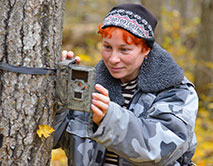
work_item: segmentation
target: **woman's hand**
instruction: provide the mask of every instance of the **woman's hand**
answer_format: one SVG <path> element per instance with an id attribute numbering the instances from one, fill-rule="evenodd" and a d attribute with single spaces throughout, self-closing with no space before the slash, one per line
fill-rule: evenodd
<path id="1" fill-rule="evenodd" d="M 96 84 L 95 87 L 95 89 L 99 92 L 101 93 L 93 93 L 92 96 L 93 100 L 92 98 L 92 103 L 91 108 L 93 112 L 93 121 L 98 125 L 99 125 L 101 121 L 104 117 L 108 110 L 110 101 L 109 94 L 108 95 L 108 90 L 104 88 L 104 87 L 99 84 Z"/>
<path id="2" fill-rule="evenodd" d="M 68 59 L 73 59 L 74 57 L 74 53 L 72 51 L 68 51 L 64 50 L 65 51 L 62 51 L 61 57 L 61 61 Z M 79 64 L 81 60 L 80 57 L 76 56 L 75 59 L 77 60 L 77 64 Z"/>

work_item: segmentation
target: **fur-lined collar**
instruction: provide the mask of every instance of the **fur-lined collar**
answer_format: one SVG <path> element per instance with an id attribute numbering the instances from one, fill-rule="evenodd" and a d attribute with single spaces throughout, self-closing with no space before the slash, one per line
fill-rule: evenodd
<path id="1" fill-rule="evenodd" d="M 184 73 L 181 67 L 179 67 L 167 51 L 162 48 L 156 43 L 155 43 L 149 54 L 142 64 L 139 72 L 138 79 L 138 88 L 145 93 L 152 92 L 158 92 L 170 87 L 178 85 L 182 81 L 184 77 Z M 102 85 L 109 90 L 110 99 L 115 102 L 120 104 L 123 103 L 123 99 L 122 95 L 121 90 L 120 80 L 116 79 L 111 76 L 104 63 L 103 58 L 96 66 L 97 73 L 96 76 L 96 83 L 98 83 Z"/>

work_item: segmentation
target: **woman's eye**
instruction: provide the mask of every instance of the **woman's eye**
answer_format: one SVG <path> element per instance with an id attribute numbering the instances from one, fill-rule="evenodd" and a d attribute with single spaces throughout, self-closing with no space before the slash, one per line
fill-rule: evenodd
<path id="1" fill-rule="evenodd" d="M 121 48 L 121 51 L 124 52 L 124 53 L 129 51 L 131 49 L 125 48 Z"/>
<path id="2" fill-rule="evenodd" d="M 106 50 L 111 49 L 111 47 L 107 45 L 103 45 L 104 49 L 108 49 Z"/>

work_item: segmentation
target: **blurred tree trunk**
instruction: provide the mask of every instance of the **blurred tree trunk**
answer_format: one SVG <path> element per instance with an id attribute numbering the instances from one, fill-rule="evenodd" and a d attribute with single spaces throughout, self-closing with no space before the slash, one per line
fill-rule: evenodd
<path id="1" fill-rule="evenodd" d="M 162 3 L 163 3 L 162 0 L 143 0 L 141 1 L 144 6 L 152 12 L 154 16 L 158 19 L 158 23 L 155 31 L 155 38 L 157 42 L 161 45 L 163 41 L 163 33 L 162 35 L 163 31 L 162 28 L 161 19 Z"/>
<path id="2" fill-rule="evenodd" d="M 47 140 L 43 137 L 39 138 L 36 133 L 38 126 L 43 124 L 52 125 L 54 114 L 54 76 L 44 76 L 21 74 L 10 72 L 0 70 L 0 165 L 5 166 L 11 165 L 28 166 L 42 166 L 49 165 L 52 145 L 52 140 L 50 136 Z M 8 63 L 17 66 L 54 68 L 56 63 L 59 59 L 59 54 L 61 46 L 64 5 L 64 0 L 24 0 L 20 1 L 10 0 L 0 0 L 0 61 Z"/>
<path id="3" fill-rule="evenodd" d="M 179 7 L 180 13 L 183 19 L 183 23 L 185 26 L 185 22 L 187 21 L 187 12 L 189 0 L 188 1 L 184 0 L 179 0 Z M 177 0 L 176 2 L 178 2 Z"/>
<path id="4" fill-rule="evenodd" d="M 200 31 L 198 41 L 198 48 L 197 52 L 196 57 L 197 62 L 195 72 L 195 83 L 197 91 L 202 100 L 205 98 L 206 102 L 213 102 L 213 67 L 212 69 L 213 63 L 213 0 L 202 0 L 201 5 L 201 20 Z"/>
<path id="5" fill-rule="evenodd" d="M 194 11 L 192 12 L 193 9 L 191 9 L 193 5 L 193 1 L 191 0 L 186 0 L 188 1 L 184 0 L 178 0 L 180 1 L 175 1 L 175 3 L 176 3 L 178 7 L 177 7 L 180 13 L 183 23 L 183 25 L 186 25 L 188 21 L 196 12 L 197 11 Z M 193 14 L 193 15 L 190 14 L 194 13 Z"/>
<path id="6" fill-rule="evenodd" d="M 117 0 L 117 4 L 126 3 L 140 3 L 141 0 Z"/>

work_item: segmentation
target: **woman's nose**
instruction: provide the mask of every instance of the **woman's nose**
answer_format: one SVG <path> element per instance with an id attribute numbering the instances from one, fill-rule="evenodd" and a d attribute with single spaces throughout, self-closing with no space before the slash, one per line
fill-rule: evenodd
<path id="1" fill-rule="evenodd" d="M 120 58 L 118 53 L 115 51 L 113 51 L 111 55 L 109 60 L 110 60 L 111 63 L 116 63 L 120 62 Z"/>

